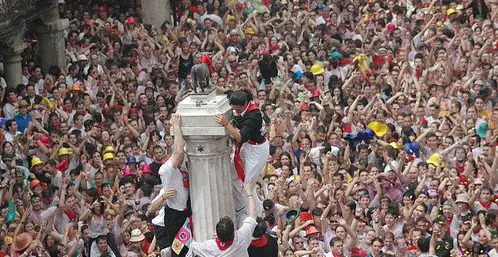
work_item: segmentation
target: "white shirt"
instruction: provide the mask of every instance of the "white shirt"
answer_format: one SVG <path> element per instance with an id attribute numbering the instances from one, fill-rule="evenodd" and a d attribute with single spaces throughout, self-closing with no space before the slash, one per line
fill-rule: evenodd
<path id="1" fill-rule="evenodd" d="M 497 249 L 492 249 L 492 250 L 488 252 L 489 257 L 498 257 L 498 253 Z"/>
<path id="2" fill-rule="evenodd" d="M 187 204 L 189 193 L 188 188 L 185 188 L 183 184 L 183 175 L 177 167 L 173 167 L 171 163 L 171 159 L 170 159 L 160 167 L 158 172 L 162 183 L 162 187 L 166 189 L 176 189 L 176 195 L 168 200 L 167 205 L 169 207 L 176 210 L 181 211 L 185 210 L 187 208 Z"/>
<path id="3" fill-rule="evenodd" d="M 210 257 L 214 256 L 221 257 L 249 257 L 247 250 L 252 240 L 252 235 L 253 231 L 257 224 L 256 220 L 248 216 L 243 222 L 242 226 L 235 232 L 235 236 L 232 244 L 229 248 L 224 251 L 221 251 L 216 244 L 215 240 L 209 240 L 205 242 L 197 242 L 193 241 L 187 254 L 187 256 L 191 256 Z"/>
<path id="4" fill-rule="evenodd" d="M 161 207 L 159 212 L 152 220 L 152 222 L 154 225 L 164 227 L 164 209 L 165 208 Z M 157 201 L 158 201 L 161 196 L 162 198 L 162 196 L 166 189 L 162 188 L 159 193 L 153 200 L 152 202 Z"/>
<path id="5" fill-rule="evenodd" d="M 3 111 L 5 119 L 8 120 L 13 119 L 15 117 L 17 110 L 17 108 L 13 105 L 10 103 L 6 103 L 3 108 Z"/>
<path id="6" fill-rule="evenodd" d="M 41 79 L 35 84 L 35 94 L 37 95 L 41 95 L 43 92 L 44 85 L 44 81 L 45 80 Z"/>

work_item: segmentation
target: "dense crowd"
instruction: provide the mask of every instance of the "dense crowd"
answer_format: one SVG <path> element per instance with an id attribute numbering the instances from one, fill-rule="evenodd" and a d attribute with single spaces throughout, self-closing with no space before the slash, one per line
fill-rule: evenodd
<path id="1" fill-rule="evenodd" d="M 188 198 L 188 169 L 183 160 L 181 134 L 171 134 L 180 125 L 180 116 L 174 115 L 177 104 L 196 88 L 191 79 L 191 68 L 197 64 L 207 64 L 210 75 L 209 86 L 220 94 L 246 91 L 247 99 L 262 112 L 269 151 L 265 166 L 254 179 L 254 191 L 247 183 L 241 192 L 251 197 L 255 191 L 255 211 L 249 200 L 249 217 L 242 222 L 252 226 L 230 240 L 243 240 L 251 256 L 309 257 L 450 256 L 498 257 L 498 53 L 498 0 L 346 0 L 304 1 L 300 0 L 172 1 L 173 18 L 157 28 L 141 22 L 146 15 L 137 5 L 126 6 L 123 1 L 67 0 L 59 6 L 61 18 L 69 18 L 70 26 L 65 35 L 67 66 L 42 70 L 39 65 L 36 36 L 26 33 L 28 48 L 23 55 L 22 84 L 8 86 L 2 78 L 0 189 L 0 256 L 35 257 L 136 257 L 155 256 L 171 244 L 178 229 L 167 225 L 170 215 L 186 220 L 191 207 L 177 198 Z M 217 226 L 216 244 L 221 252 L 234 248 L 237 242 L 223 239 Z M 238 143 L 246 137 L 222 117 L 217 117 Z M 169 169 L 182 171 L 179 180 L 167 180 Z M 173 256 L 193 253 L 186 246 L 181 252 L 169 251 Z M 257 256 L 257 248 L 268 248 L 273 244 L 277 247 Z M 173 237 L 166 239 L 160 233 L 170 233 Z"/>

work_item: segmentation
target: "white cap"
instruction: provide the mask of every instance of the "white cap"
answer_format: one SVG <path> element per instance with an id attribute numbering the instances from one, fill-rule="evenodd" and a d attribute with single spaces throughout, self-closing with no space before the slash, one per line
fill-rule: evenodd
<path id="1" fill-rule="evenodd" d="M 77 57 L 78 62 L 79 61 L 88 61 L 88 58 L 85 56 L 87 55 L 81 54 Z"/>

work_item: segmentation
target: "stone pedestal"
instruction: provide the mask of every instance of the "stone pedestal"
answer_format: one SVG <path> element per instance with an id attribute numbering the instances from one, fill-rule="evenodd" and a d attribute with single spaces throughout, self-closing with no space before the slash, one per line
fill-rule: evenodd
<path id="1" fill-rule="evenodd" d="M 235 213 L 233 201 L 230 168 L 230 158 L 231 146 L 225 128 L 216 123 L 214 116 L 219 113 L 226 114 L 230 119 L 231 113 L 231 108 L 225 95 L 217 95 L 213 92 L 205 95 L 191 95 L 178 104 L 177 111 L 181 116 L 181 130 L 186 143 L 186 151 L 189 159 L 190 191 L 192 205 L 194 238 L 198 241 L 210 240 L 215 232 L 215 227 L 220 218 L 226 216 L 234 219 Z"/>
<path id="2" fill-rule="evenodd" d="M 36 29 L 39 39 L 39 52 L 42 70 L 47 71 L 51 66 L 56 65 L 62 69 L 66 69 L 65 46 L 64 36 L 64 32 L 69 26 L 69 19 L 57 19 L 52 21 L 48 21 L 42 25 L 37 26 Z"/>
<path id="3" fill-rule="evenodd" d="M 172 16 L 172 12 L 170 4 L 170 0 L 142 0 L 142 10 L 143 16 L 142 14 L 143 19 L 146 24 L 150 24 L 159 29 L 165 21 L 169 21 L 171 24 Z"/>

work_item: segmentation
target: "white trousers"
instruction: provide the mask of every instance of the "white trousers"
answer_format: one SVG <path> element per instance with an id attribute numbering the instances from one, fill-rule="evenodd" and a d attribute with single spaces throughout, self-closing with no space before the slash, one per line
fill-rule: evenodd
<path id="1" fill-rule="evenodd" d="M 259 145 L 248 144 L 247 142 L 242 145 L 240 154 L 244 166 L 245 178 L 245 182 L 251 183 L 257 180 L 266 165 L 269 154 L 269 142 L 267 141 Z M 248 203 L 246 194 L 244 189 L 243 182 L 239 179 L 234 165 L 233 156 L 232 157 L 232 163 L 231 168 L 234 202 L 236 214 L 236 222 L 237 228 L 241 226 L 243 221 L 248 215 Z M 257 196 L 256 186 L 254 188 L 252 193 L 256 200 L 256 211 L 258 216 L 262 216 L 263 212 L 262 203 Z"/>

